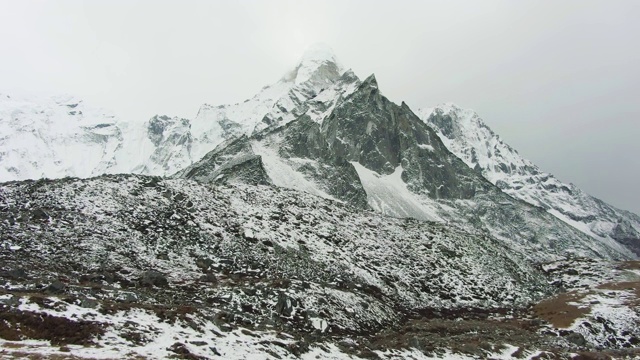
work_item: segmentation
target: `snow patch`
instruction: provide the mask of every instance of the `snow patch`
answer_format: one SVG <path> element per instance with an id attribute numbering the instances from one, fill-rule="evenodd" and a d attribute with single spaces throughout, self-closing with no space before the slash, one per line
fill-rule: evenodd
<path id="1" fill-rule="evenodd" d="M 442 221 L 437 214 L 436 209 L 427 205 L 423 204 L 416 200 L 418 196 L 407 189 L 407 187 L 401 177 L 403 170 L 401 166 L 397 167 L 393 173 L 389 175 L 381 175 L 365 167 L 357 162 L 351 162 L 358 174 L 367 195 L 369 205 L 375 210 L 384 214 L 395 217 L 410 217 L 423 220 Z"/>

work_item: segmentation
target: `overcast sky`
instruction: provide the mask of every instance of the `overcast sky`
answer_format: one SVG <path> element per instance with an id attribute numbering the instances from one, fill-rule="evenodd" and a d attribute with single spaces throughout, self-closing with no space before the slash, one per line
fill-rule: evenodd
<path id="1" fill-rule="evenodd" d="M 142 122 L 157 113 L 193 117 L 202 103 L 220 104 L 241 102 L 291 69 L 308 46 L 318 42 L 329 44 L 343 64 L 363 78 L 375 72 L 382 92 L 395 102 L 406 101 L 414 110 L 448 101 L 477 111 L 489 126 L 526 157 L 564 181 L 574 183 L 586 191 L 617 206 L 640 214 L 640 1 L 370 1 L 96 1 L 0 1 L 0 89 L 45 93 L 72 93 L 95 105 L 114 110 L 121 117 Z"/>

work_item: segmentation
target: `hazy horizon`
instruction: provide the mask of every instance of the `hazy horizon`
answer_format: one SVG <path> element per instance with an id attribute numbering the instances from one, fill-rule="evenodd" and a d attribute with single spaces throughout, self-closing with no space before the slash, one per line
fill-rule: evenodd
<path id="1" fill-rule="evenodd" d="M 635 185 L 640 173 L 640 109 L 637 104 L 640 97 L 640 47 L 635 39 L 640 32 L 640 2 L 630 1 L 490 1 L 481 3 L 470 1 L 326 1 L 253 1 L 233 2 L 211 1 L 0 1 L 0 45 L 7 55 L 0 58 L 0 89 L 54 94 L 69 93 L 82 97 L 91 105 L 111 109 L 122 118 L 141 122 L 156 114 L 193 118 L 202 103 L 221 104 L 241 102 L 278 79 L 293 67 L 308 46 L 318 42 L 329 44 L 345 68 L 352 68 L 361 79 L 375 72 L 382 93 L 398 104 L 404 100 L 414 111 L 448 101 L 477 111 L 487 124 L 508 143 L 544 170 L 615 206 L 640 214 L 640 193 Z"/>

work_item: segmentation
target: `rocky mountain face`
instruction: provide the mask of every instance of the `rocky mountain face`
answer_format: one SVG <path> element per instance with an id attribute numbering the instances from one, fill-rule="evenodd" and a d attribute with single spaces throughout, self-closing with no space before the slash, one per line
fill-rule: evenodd
<path id="1" fill-rule="evenodd" d="M 367 202 L 370 206 L 393 216 L 409 216 L 420 219 L 443 219 L 433 198 L 442 201 L 450 196 L 468 200 L 477 186 L 462 175 L 466 169 L 451 172 L 451 166 L 422 161 L 417 167 L 402 165 L 399 158 L 416 159 L 433 148 L 432 158 L 440 158 L 442 154 L 428 140 L 413 136 L 401 141 L 415 142 L 420 148 L 398 151 L 401 138 L 390 138 L 382 148 L 375 148 L 380 144 L 368 136 L 365 144 L 354 134 L 388 133 L 385 121 L 353 121 L 344 130 L 335 125 L 341 117 L 352 116 L 353 111 L 344 105 L 333 111 L 360 87 L 361 82 L 351 70 L 344 70 L 329 48 L 315 47 L 306 53 L 295 68 L 276 83 L 265 87 L 254 97 L 238 104 L 217 106 L 203 105 L 194 120 L 156 115 L 144 123 L 127 122 L 72 97 L 38 98 L 0 96 L 0 124 L 3 136 L 0 140 L 0 180 L 36 179 L 43 177 L 55 178 L 67 176 L 89 177 L 105 173 L 133 173 L 157 175 L 173 174 L 197 162 L 222 142 L 245 135 L 250 136 L 276 129 L 304 116 L 312 133 L 326 132 L 319 141 L 331 142 L 331 148 L 323 154 L 310 154 L 332 164 L 333 168 L 294 165 L 305 174 L 291 178 L 280 176 L 276 183 L 327 197 L 346 198 L 361 207 L 365 202 L 364 182 L 369 187 Z M 418 111 L 418 115 L 433 129 L 449 151 L 509 195 L 544 209 L 550 214 L 609 247 L 621 244 L 637 255 L 640 251 L 640 216 L 617 209 L 583 192 L 571 184 L 564 184 L 519 155 L 486 126 L 474 112 L 447 105 Z M 298 139 L 295 149 L 285 156 L 288 162 L 311 158 L 304 153 L 307 139 Z M 352 149 L 341 149 L 344 135 L 354 143 Z M 260 156 L 274 155 L 267 146 L 255 152 Z M 518 226 L 508 231 L 498 231 L 502 236 L 512 237 Z M 329 179 L 318 189 L 317 181 L 308 182 L 309 178 Z M 335 161 L 327 159 L 335 148 L 339 153 Z M 414 192 L 426 197 L 429 201 L 417 201 Z M 379 115 L 370 111 L 366 114 L 373 119 Z M 447 217 L 458 219 L 469 217 L 456 215 Z M 354 156 L 354 151 L 362 151 L 362 155 Z M 525 237 L 535 237 L 531 231 Z M 313 144 L 318 150 L 322 144 Z"/>
<path id="2" fill-rule="evenodd" d="M 491 182 L 510 195 L 542 208 L 559 219 L 595 239 L 603 239 L 612 240 L 624 245 L 637 255 L 640 255 L 640 217 L 630 212 L 618 209 L 582 191 L 574 185 L 563 183 L 550 174 L 544 172 L 531 162 L 520 156 L 517 151 L 501 140 L 482 120 L 474 111 L 462 109 L 451 103 L 433 108 L 423 109 L 418 112 L 419 116 L 431 127 L 435 130 L 448 149 Z"/>
<path id="3" fill-rule="evenodd" d="M 188 119 L 156 115 L 147 122 L 146 130 L 147 138 L 152 144 L 152 150 L 147 160 L 140 164 L 136 164 L 129 172 L 144 174 L 161 174 L 176 171 L 192 161 L 192 148 L 193 138 L 190 131 L 191 124 Z"/>
<path id="4" fill-rule="evenodd" d="M 214 106 L 206 104 L 201 107 L 197 115 L 191 122 L 191 162 L 184 162 L 182 168 L 196 162 L 223 141 L 244 135 L 250 136 L 263 130 L 281 126 L 305 114 L 315 121 L 319 121 L 327 115 L 340 100 L 354 90 L 360 81 L 351 70 L 346 70 L 340 65 L 331 51 L 322 47 L 315 47 L 306 52 L 296 67 L 274 84 L 265 87 L 253 97 L 238 104 Z"/>
<path id="5" fill-rule="evenodd" d="M 299 190 L 327 198 L 342 201 L 354 206 L 373 209 L 389 216 L 444 221 L 468 229 L 481 230 L 503 241 L 505 245 L 537 260 L 547 260 L 570 253 L 581 256 L 621 259 L 634 257 L 630 251 L 611 239 L 594 239 L 576 230 L 543 210 L 507 195 L 450 152 L 434 131 L 416 116 L 406 104 L 396 105 L 381 94 L 375 76 L 370 76 L 348 94 L 340 97 L 333 109 L 320 119 L 304 115 L 279 127 L 266 129 L 219 146 L 200 161 L 177 173 L 174 177 L 190 179 L 206 183 L 228 183 L 239 182 L 273 184 L 277 186 Z"/>
<path id="6" fill-rule="evenodd" d="M 87 105 L 84 101 L 70 96 L 45 97 L 39 96 L 24 97 L 0 94 L 0 181 L 47 178 L 80 177 L 84 178 L 109 173 L 171 174 L 192 162 L 190 120 L 156 115 L 144 123 L 128 122 L 104 110 Z"/>

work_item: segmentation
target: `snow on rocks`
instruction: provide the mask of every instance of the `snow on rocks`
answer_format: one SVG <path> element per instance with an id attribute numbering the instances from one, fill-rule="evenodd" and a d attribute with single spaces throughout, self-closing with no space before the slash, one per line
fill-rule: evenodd
<path id="1" fill-rule="evenodd" d="M 640 255 L 640 217 L 630 212 L 618 209 L 585 193 L 572 184 L 563 183 L 550 174 L 544 172 L 530 161 L 524 158 L 489 128 L 475 111 L 461 108 L 450 102 L 431 108 L 420 109 L 416 112 L 422 120 L 434 129 L 447 148 L 466 163 L 469 167 L 478 171 L 488 180 L 510 195 L 542 208 L 562 221 L 603 244 L 620 252 L 625 251 L 631 255 Z"/>
<path id="2" fill-rule="evenodd" d="M 8 206 L 0 216 L 1 234 L 22 250 L 2 249 L 1 294 L 22 294 L 18 303 L 3 309 L 23 318 L 39 312 L 76 321 L 87 321 L 105 333 L 92 339 L 105 348 L 105 354 L 121 349 L 152 358 L 185 351 L 200 356 L 237 356 L 228 349 L 238 338 L 247 348 L 243 354 L 275 352 L 284 358 L 310 351 L 330 337 L 365 334 L 399 323 L 419 309 L 521 307 L 550 293 L 543 276 L 519 257 L 489 239 L 434 223 L 384 217 L 372 212 L 362 212 L 347 205 L 300 192 L 268 186 L 209 186 L 186 180 L 129 175 L 111 175 L 88 179 L 44 180 L 2 184 L 0 191 Z M 78 349 L 70 342 L 71 353 L 95 355 L 97 350 Z M 50 218 L 42 222 L 32 216 L 37 209 L 44 209 Z M 280 330 L 294 335 L 294 340 L 273 339 Z M 51 284 L 56 281 L 62 284 L 53 292 L 38 284 Z M 11 269 L 25 269 L 24 276 L 12 277 Z M 155 353 L 157 337 L 167 344 Z M 309 344 L 306 336 L 321 336 Z"/>

